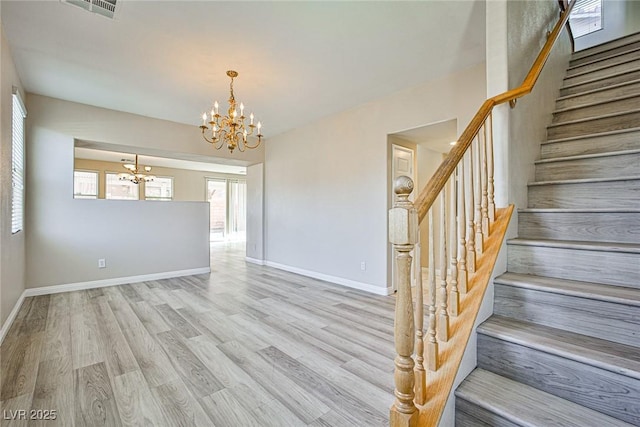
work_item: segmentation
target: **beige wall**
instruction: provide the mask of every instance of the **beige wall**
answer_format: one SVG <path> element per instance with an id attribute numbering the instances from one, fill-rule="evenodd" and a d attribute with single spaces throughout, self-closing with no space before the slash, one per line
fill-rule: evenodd
<path id="1" fill-rule="evenodd" d="M 264 260 L 264 168 L 264 164 L 258 164 L 247 167 L 247 237 L 246 256 L 251 259 L 260 261 Z"/>
<path id="2" fill-rule="evenodd" d="M 25 97 L 20 80 L 15 68 L 8 44 L 0 23 L 0 56 L 0 162 L 0 312 L 0 326 L 4 323 L 25 288 L 25 230 L 15 234 L 11 234 L 11 209 L 12 185 L 11 181 L 12 145 L 12 87 L 18 87 L 24 101 Z"/>
<path id="3" fill-rule="evenodd" d="M 386 290 L 390 283 L 388 272 L 387 210 L 389 197 L 388 180 L 388 135 L 419 126 L 457 118 L 459 126 L 467 124 L 486 96 L 485 68 L 482 64 L 328 117 L 308 125 L 271 138 L 265 152 L 266 230 L 266 256 L 268 261 L 365 285 L 367 289 Z M 366 271 L 359 269 L 362 261 L 366 262 Z"/>
<path id="4" fill-rule="evenodd" d="M 198 154 L 212 148 L 197 138 L 189 140 L 192 127 L 30 94 L 26 98 L 29 115 L 27 122 L 27 185 L 26 284 L 27 288 L 205 268 L 209 266 L 209 205 L 204 202 L 185 202 L 161 203 L 141 201 L 86 200 L 72 199 L 74 143 L 79 139 L 123 146 L 127 144 L 153 151 L 175 147 L 183 153 Z M 204 193 L 204 177 L 202 177 L 202 186 L 199 190 L 187 185 L 190 197 L 202 200 Z M 107 269 L 97 269 L 98 258 L 107 258 Z"/>
<path id="5" fill-rule="evenodd" d="M 206 201 L 206 178 L 238 179 L 245 180 L 245 175 L 226 174 L 162 167 L 156 167 L 154 166 L 151 173 L 159 177 L 173 177 L 174 193 L 173 201 Z M 90 170 L 99 172 L 99 192 L 98 197 L 104 199 L 106 183 L 105 172 L 113 172 L 120 173 L 125 171 L 121 163 L 99 161 L 86 159 L 81 159 L 75 158 L 74 169 Z M 141 200 L 144 200 L 144 183 L 141 183 L 139 193 Z M 73 187 L 68 190 L 73 192 Z"/>
<path id="6" fill-rule="evenodd" d="M 566 73 L 571 53 L 571 47 L 569 38 L 565 28 L 562 35 L 556 44 L 532 93 L 518 100 L 516 108 L 509 110 L 509 130 L 508 153 L 509 186 L 508 199 L 510 203 L 515 203 L 517 208 L 527 207 L 527 183 L 534 181 L 534 162 L 540 155 L 540 143 L 546 139 L 546 126 L 551 124 L 552 114 L 562 81 Z M 508 86 L 513 89 L 521 84 L 546 40 L 546 30 L 551 30 L 558 19 L 557 1 L 527 1 L 525 2 L 508 2 L 507 30 L 508 74 Z"/>
<path id="7" fill-rule="evenodd" d="M 215 150 L 203 140 L 199 129 L 195 126 L 151 118 L 139 115 L 106 109 L 38 95 L 30 94 L 30 106 L 41 119 L 41 126 L 63 134 L 72 135 L 75 139 L 100 142 L 129 147 L 137 147 L 134 151 L 140 154 L 157 155 L 161 157 L 180 157 L 162 155 L 162 153 L 178 153 L 202 155 L 218 159 L 223 163 L 244 166 L 264 162 L 264 144 L 254 150 L 249 150 L 243 153 L 235 152 L 231 154 L 226 150 Z"/>

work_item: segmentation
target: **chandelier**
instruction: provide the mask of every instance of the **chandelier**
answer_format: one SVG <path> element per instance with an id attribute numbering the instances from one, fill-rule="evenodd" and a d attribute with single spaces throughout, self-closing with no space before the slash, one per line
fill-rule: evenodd
<path id="1" fill-rule="evenodd" d="M 118 175 L 119 180 L 123 181 L 127 180 L 133 182 L 134 184 L 138 184 L 141 182 L 149 182 L 154 180 L 155 176 L 147 174 L 153 169 L 149 166 L 145 166 L 140 169 L 138 162 L 138 156 L 136 153 L 135 158 L 135 163 L 126 163 L 122 165 L 129 172 L 123 172 Z"/>
<path id="2" fill-rule="evenodd" d="M 249 116 L 250 123 L 245 126 L 244 104 L 240 102 L 239 111 L 238 110 L 233 90 L 233 79 L 239 75 L 236 71 L 230 70 L 225 73 L 231 78 L 229 104 L 227 115 L 220 115 L 218 102 L 216 101 L 211 110 L 210 115 L 209 128 L 207 125 L 207 114 L 203 113 L 202 118 L 203 122 L 200 127 L 204 139 L 218 149 L 225 145 L 231 153 L 237 148 L 243 153 L 247 148 L 252 149 L 257 148 L 260 144 L 263 136 L 261 132 L 262 125 L 259 121 L 254 125 L 254 115 L 252 112 Z M 253 145 L 249 141 L 248 137 L 252 136 L 257 127 L 257 134 Z M 211 136 L 207 137 L 208 129 Z"/>

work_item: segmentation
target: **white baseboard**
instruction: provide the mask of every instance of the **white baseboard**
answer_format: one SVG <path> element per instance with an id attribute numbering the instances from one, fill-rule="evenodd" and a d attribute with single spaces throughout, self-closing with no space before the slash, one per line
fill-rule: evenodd
<path id="1" fill-rule="evenodd" d="M 267 261 L 254 258 L 249 257 L 245 257 L 245 260 L 248 262 L 259 265 L 266 265 L 266 262 Z"/>
<path id="2" fill-rule="evenodd" d="M 17 301 L 6 320 L 0 329 L 0 345 L 1 345 L 6 335 L 14 321 L 25 298 L 25 293 L 23 292 L 20 296 Z"/>
<path id="3" fill-rule="evenodd" d="M 192 275 L 203 274 L 207 274 L 211 272 L 210 267 L 205 267 L 201 268 L 173 271 L 107 279 L 67 284 L 56 285 L 25 289 L 16 303 L 9 316 L 0 329 L 0 344 L 13 323 L 21 306 L 23 301 L 27 297 L 90 289 L 118 285 L 171 278 Z"/>
<path id="4" fill-rule="evenodd" d="M 303 269 L 282 264 L 269 261 L 265 261 L 265 265 L 282 270 L 321 280 L 348 287 L 360 290 L 379 295 L 383 295 L 386 296 L 391 294 L 392 292 L 391 288 L 386 288 L 375 286 L 365 283 L 359 282 L 352 280 Z"/>
<path id="5" fill-rule="evenodd" d="M 210 267 L 192 269 L 172 271 L 132 276 L 114 278 L 67 284 L 47 286 L 35 288 L 30 288 L 25 290 L 25 296 L 35 296 L 73 291 L 97 288 L 118 285 L 171 278 L 184 276 L 210 273 Z"/>

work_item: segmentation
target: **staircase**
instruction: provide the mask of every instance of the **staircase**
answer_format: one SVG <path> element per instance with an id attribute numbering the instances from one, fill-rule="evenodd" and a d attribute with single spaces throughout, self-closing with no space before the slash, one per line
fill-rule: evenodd
<path id="1" fill-rule="evenodd" d="M 540 159 L 536 163 L 535 181 L 528 188 L 529 207 L 519 211 L 519 237 L 508 242 L 508 272 L 495 279 L 494 315 L 478 327 L 478 366 L 456 391 L 456 426 L 559 426 L 594 427 L 640 425 L 640 37 L 639 33 L 573 54 L 558 100 L 546 142 L 542 142 Z"/>

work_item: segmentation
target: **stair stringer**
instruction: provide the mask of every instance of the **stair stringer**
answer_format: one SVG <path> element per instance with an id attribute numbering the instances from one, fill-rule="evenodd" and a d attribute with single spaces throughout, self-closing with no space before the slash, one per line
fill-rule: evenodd
<path id="1" fill-rule="evenodd" d="M 479 261 L 476 272 L 469 280 L 469 288 L 458 316 L 450 318 L 451 339 L 445 343 L 440 343 L 439 356 L 443 363 L 436 372 L 427 372 L 427 404 L 418 407 L 420 412 L 418 426 L 452 426 L 455 415 L 455 388 L 476 367 L 476 327 L 493 313 L 493 278 L 506 270 L 506 259 L 507 255 L 506 240 L 508 233 L 514 233 L 518 226 L 511 221 L 514 210 L 514 204 L 505 208 L 497 209 L 496 220 L 493 224 L 490 236 L 485 243 L 485 250 Z"/>

